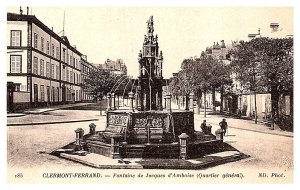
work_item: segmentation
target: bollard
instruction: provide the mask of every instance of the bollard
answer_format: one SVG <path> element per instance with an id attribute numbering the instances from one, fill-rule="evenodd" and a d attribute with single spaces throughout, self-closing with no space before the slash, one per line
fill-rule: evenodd
<path id="1" fill-rule="evenodd" d="M 186 133 L 182 133 L 182 134 L 177 137 L 179 137 L 180 151 L 180 159 L 187 160 L 188 158 L 188 145 L 189 137 Z"/>
<path id="2" fill-rule="evenodd" d="M 138 93 L 135 93 L 135 97 L 134 95 L 135 101 L 135 108 L 137 111 L 138 107 L 138 100 L 139 96 L 138 98 Z"/>
<path id="3" fill-rule="evenodd" d="M 128 96 L 130 100 L 129 104 L 130 108 L 130 110 L 133 110 L 134 111 L 133 101 L 134 99 L 134 93 L 133 92 L 129 92 L 128 95 Z"/>
<path id="4" fill-rule="evenodd" d="M 107 93 L 107 102 L 108 100 L 107 105 L 107 110 L 111 110 L 111 93 Z"/>
<path id="5" fill-rule="evenodd" d="M 224 133 L 222 129 L 218 129 L 215 131 L 216 139 L 217 140 L 223 140 Z"/>
<path id="6" fill-rule="evenodd" d="M 93 135 L 97 132 L 95 131 L 96 125 L 93 123 L 92 123 L 89 125 L 90 131 L 89 133 L 92 135 Z"/>
<path id="7" fill-rule="evenodd" d="M 189 102 L 190 106 L 189 106 L 192 112 L 193 111 L 194 113 L 194 94 L 192 91 L 189 96 L 190 100 L 189 98 Z"/>
<path id="8" fill-rule="evenodd" d="M 112 136 L 111 139 L 111 149 L 112 157 L 113 159 L 118 158 L 120 158 L 120 141 L 119 143 L 120 137 L 118 136 Z"/>
<path id="9" fill-rule="evenodd" d="M 170 93 L 166 94 L 166 98 L 165 96 L 166 100 L 166 107 L 167 105 L 166 110 L 170 112 L 171 112 L 171 94 Z"/>
<path id="10" fill-rule="evenodd" d="M 113 93 L 111 93 L 111 108 L 112 110 L 116 110 L 115 99 L 115 94 Z"/>
<path id="11" fill-rule="evenodd" d="M 187 93 L 185 96 L 185 110 L 188 111 L 189 111 L 189 96 Z"/>
<path id="12" fill-rule="evenodd" d="M 84 131 L 82 128 L 79 128 L 75 130 L 76 135 L 76 139 L 75 144 L 78 149 L 81 150 L 82 148 L 83 137 Z"/>

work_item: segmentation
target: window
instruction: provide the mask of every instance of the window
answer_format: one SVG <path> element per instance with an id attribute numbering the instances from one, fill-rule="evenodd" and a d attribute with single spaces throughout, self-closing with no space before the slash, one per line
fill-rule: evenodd
<path id="1" fill-rule="evenodd" d="M 11 33 L 11 44 L 9 45 L 14 46 L 21 46 L 21 31 L 19 30 L 12 30 Z"/>
<path id="2" fill-rule="evenodd" d="M 47 43 L 47 54 L 50 55 L 50 44 L 48 40 Z"/>
<path id="3" fill-rule="evenodd" d="M 38 40 L 38 36 L 35 32 L 34 34 L 34 48 L 37 48 Z"/>
<path id="4" fill-rule="evenodd" d="M 10 58 L 10 73 L 21 73 L 21 55 L 12 55 Z"/>
<path id="5" fill-rule="evenodd" d="M 50 77 L 50 63 L 48 61 L 46 64 L 46 77 Z"/>
<path id="6" fill-rule="evenodd" d="M 44 39 L 45 38 L 41 37 L 41 51 L 44 52 Z"/>
<path id="7" fill-rule="evenodd" d="M 63 67 L 62 72 L 62 80 L 66 81 L 65 80 L 65 69 Z"/>
<path id="8" fill-rule="evenodd" d="M 55 79 L 54 78 L 54 64 L 51 64 L 51 78 Z"/>
<path id="9" fill-rule="evenodd" d="M 60 59 L 60 54 L 59 47 L 56 47 L 56 58 L 59 59 Z"/>
<path id="10" fill-rule="evenodd" d="M 40 90 L 41 96 L 40 94 L 41 98 L 41 102 L 44 102 L 45 100 L 44 87 L 44 85 L 42 85 L 40 86 Z"/>
<path id="11" fill-rule="evenodd" d="M 70 54 L 70 64 L 72 67 L 74 63 L 73 62 L 72 56 Z"/>
<path id="12" fill-rule="evenodd" d="M 73 73 L 74 72 L 70 71 L 70 82 L 73 83 Z"/>
<path id="13" fill-rule="evenodd" d="M 38 58 L 36 57 L 34 57 L 33 68 L 33 74 L 38 74 Z"/>
<path id="14" fill-rule="evenodd" d="M 53 43 L 52 45 L 52 57 L 56 56 L 55 55 L 55 48 Z"/>
<path id="15" fill-rule="evenodd" d="M 60 79 L 59 73 L 60 74 L 59 70 L 59 66 L 57 64 L 56 69 L 56 79 L 60 80 L 58 79 Z"/>
<path id="16" fill-rule="evenodd" d="M 63 60 L 62 58 L 63 62 L 67 62 L 66 61 L 65 59 L 67 58 L 65 58 L 66 56 L 66 50 L 67 49 L 63 48 Z"/>
<path id="17" fill-rule="evenodd" d="M 284 96 L 285 104 L 285 115 L 290 115 L 290 96 Z"/>
<path id="18" fill-rule="evenodd" d="M 69 81 L 69 70 L 67 70 L 67 74 L 66 79 L 67 77 L 66 81 Z"/>
<path id="19" fill-rule="evenodd" d="M 55 99 L 58 103 L 59 99 L 59 87 L 57 87 L 56 90 L 55 97 L 56 97 Z"/>
<path id="20" fill-rule="evenodd" d="M 52 87 L 51 94 L 51 101 L 54 102 L 55 100 L 55 87 Z"/>
<path id="21" fill-rule="evenodd" d="M 44 76 L 44 60 L 41 59 L 40 62 L 40 75 L 43 76 Z"/>
<path id="22" fill-rule="evenodd" d="M 15 83 L 15 91 L 20 91 L 20 88 L 21 84 L 19 83 Z"/>

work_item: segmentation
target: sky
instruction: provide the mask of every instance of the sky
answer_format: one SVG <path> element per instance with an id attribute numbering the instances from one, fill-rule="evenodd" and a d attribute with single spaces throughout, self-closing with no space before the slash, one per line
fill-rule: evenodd
<path id="1" fill-rule="evenodd" d="M 290 35 L 293 34 L 293 9 L 281 7 L 266 8 L 250 7 L 245 8 L 231 7 L 222 8 L 220 7 L 199 7 L 195 8 L 189 7 L 152 8 L 128 7 L 123 8 L 117 7 L 43 7 L 31 6 L 29 13 L 34 15 L 50 28 L 53 27 L 54 32 L 58 33 L 63 30 L 63 16 L 65 11 L 65 34 L 68 38 L 71 44 L 76 46 L 79 51 L 87 56 L 89 62 L 98 64 L 103 63 L 108 58 L 114 60 L 118 58 L 123 59 L 128 68 L 128 74 L 136 77 L 138 73 L 138 65 L 137 58 L 139 50 L 142 49 L 143 38 L 146 33 L 146 22 L 152 14 L 154 18 L 154 33 L 158 35 L 159 44 L 164 56 L 163 71 L 164 78 L 169 78 L 172 73 L 180 71 L 180 65 L 183 59 L 196 56 L 198 57 L 207 46 L 211 46 L 215 42 L 225 40 L 225 44 L 229 44 L 233 41 L 240 40 L 248 40 L 248 34 L 257 32 L 260 27 L 262 37 L 273 35 L 269 26 L 272 22 L 279 23 L 281 31 L 280 36 Z M 10 12 L 19 13 L 19 7 L 8 7 L 6 11 Z M 26 13 L 25 5 L 22 10 Z"/>

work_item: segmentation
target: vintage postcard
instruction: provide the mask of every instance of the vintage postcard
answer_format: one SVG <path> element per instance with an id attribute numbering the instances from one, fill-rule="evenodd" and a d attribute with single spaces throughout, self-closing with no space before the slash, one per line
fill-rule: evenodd
<path id="1" fill-rule="evenodd" d="M 6 10 L 6 54 L 7 170 L 7 184 L 39 183 L 92 183 L 96 184 L 111 183 L 161 183 L 228 184 L 294 184 L 294 10 L 293 6 L 245 7 L 103 7 L 98 6 L 82 7 L 64 6 L 9 6 Z"/>

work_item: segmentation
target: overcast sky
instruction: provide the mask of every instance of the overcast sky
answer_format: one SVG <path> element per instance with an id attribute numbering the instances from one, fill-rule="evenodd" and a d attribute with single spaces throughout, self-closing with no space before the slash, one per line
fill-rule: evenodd
<path id="1" fill-rule="evenodd" d="M 72 45 L 76 45 L 77 49 L 88 57 L 88 61 L 95 63 L 103 63 L 108 58 L 113 59 L 122 58 L 128 67 L 128 74 L 137 76 L 138 70 L 138 65 L 137 58 L 139 50 L 142 48 L 143 38 L 146 33 L 146 22 L 152 14 L 154 18 L 154 33 L 158 35 L 159 44 L 164 56 L 163 71 L 164 78 L 170 77 L 173 72 L 177 72 L 183 59 L 193 56 L 198 56 L 207 46 L 211 46 L 216 41 L 224 40 L 227 45 L 233 40 L 248 40 L 248 33 L 256 33 L 260 27 L 262 36 L 268 36 L 273 35 L 269 26 L 271 22 L 279 23 L 281 31 L 275 35 L 281 37 L 293 34 L 293 8 L 216 8 L 136 8 L 114 8 L 86 7 L 82 8 L 62 7 L 30 7 L 30 12 L 50 28 L 53 27 L 56 33 L 62 31 L 63 27 L 63 16 L 65 10 L 65 33 Z M 19 7 L 9 7 L 8 12 L 19 13 Z M 25 14 L 26 14 L 26 7 L 22 7 Z"/>

